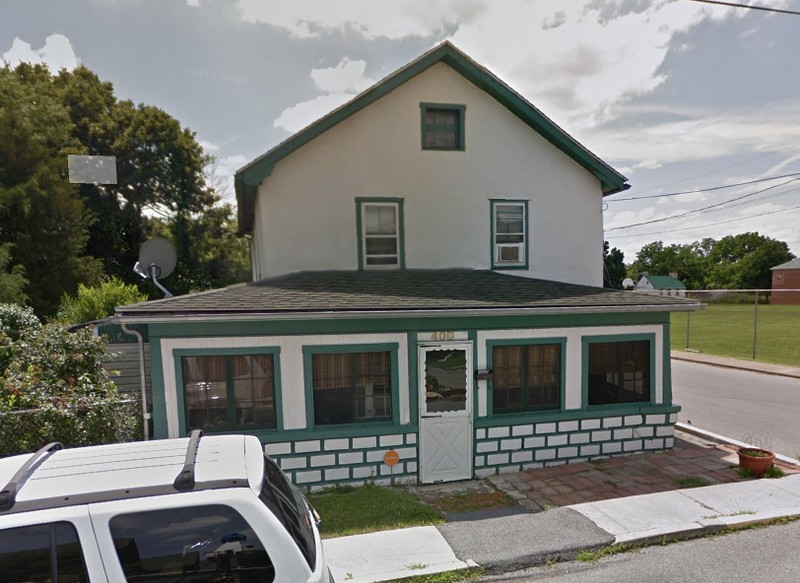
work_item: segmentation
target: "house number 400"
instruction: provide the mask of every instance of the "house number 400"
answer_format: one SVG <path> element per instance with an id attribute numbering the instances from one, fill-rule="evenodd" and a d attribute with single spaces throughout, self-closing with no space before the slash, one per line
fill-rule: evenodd
<path id="1" fill-rule="evenodd" d="M 430 335 L 433 341 L 445 341 L 454 340 L 455 336 L 455 332 L 449 331 L 447 332 L 434 332 Z"/>

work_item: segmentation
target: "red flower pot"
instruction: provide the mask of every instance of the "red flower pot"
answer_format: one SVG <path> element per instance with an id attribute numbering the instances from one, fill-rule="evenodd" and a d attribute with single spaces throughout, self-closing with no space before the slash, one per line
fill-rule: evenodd
<path id="1" fill-rule="evenodd" d="M 740 467 L 748 469 L 753 475 L 760 477 L 773 465 L 775 457 L 774 453 L 770 451 L 751 447 L 742 447 L 738 449 L 739 463 Z"/>

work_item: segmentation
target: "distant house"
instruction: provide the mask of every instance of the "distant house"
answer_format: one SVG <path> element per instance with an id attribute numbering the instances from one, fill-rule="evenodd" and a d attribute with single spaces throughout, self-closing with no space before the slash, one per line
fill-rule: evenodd
<path id="1" fill-rule="evenodd" d="M 252 283 L 117 308 L 121 321 L 147 325 L 152 358 L 152 401 L 155 438 L 179 436 L 196 427 L 209 432 L 247 432 L 258 436 L 295 483 L 310 487 L 364 481 L 439 482 L 671 447 L 678 408 L 671 399 L 669 313 L 697 309 L 698 302 L 602 288 L 602 198 L 628 188 L 625 178 L 585 148 L 494 75 L 445 42 L 240 169 L 235 177 L 240 229 L 252 240 Z"/>
<path id="2" fill-rule="evenodd" d="M 771 268 L 772 274 L 772 282 L 771 286 L 772 290 L 796 290 L 800 289 L 800 258 L 798 258 Z M 771 303 L 781 305 L 800 305 L 800 291 L 785 291 L 772 294 Z"/>
<path id="3" fill-rule="evenodd" d="M 685 296 L 686 289 L 683 283 L 677 278 L 677 274 L 673 273 L 668 276 L 663 276 L 643 275 L 637 283 L 635 290 L 641 292 L 667 296 Z"/>

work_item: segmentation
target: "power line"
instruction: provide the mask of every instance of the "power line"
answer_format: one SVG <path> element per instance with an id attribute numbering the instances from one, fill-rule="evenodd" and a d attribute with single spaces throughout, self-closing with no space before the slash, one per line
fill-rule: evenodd
<path id="1" fill-rule="evenodd" d="M 763 189 L 724 201 L 689 211 L 656 219 L 649 220 L 613 228 L 607 230 L 610 232 L 657 223 L 693 215 L 747 198 L 778 187 L 800 180 L 800 178 L 794 178 L 783 183 L 767 187 Z"/>
<path id="2" fill-rule="evenodd" d="M 713 187 L 702 189 L 661 194 L 632 197 L 620 198 L 604 201 L 607 202 L 614 202 L 649 199 L 676 196 L 688 194 L 707 192 L 741 186 L 747 185 L 770 180 L 790 177 L 795 176 L 800 176 L 800 172 L 780 175 L 772 176 L 754 180 Z"/>
<path id="3" fill-rule="evenodd" d="M 737 3 L 714 0 L 689 0 L 695 2 L 726 6 L 737 8 L 742 8 L 772 12 L 795 15 L 800 16 L 800 12 L 774 8 L 754 5 L 750 5 Z"/>
<path id="4" fill-rule="evenodd" d="M 615 239 L 638 237 L 645 237 L 678 231 L 692 230 L 711 227 L 719 225 L 742 221 L 761 217 L 793 210 L 800 209 L 800 205 L 789 207 L 782 209 L 760 213 L 754 215 L 710 223 L 688 227 L 683 227 L 660 231 L 636 234 L 611 236 L 603 238 L 608 240 Z"/>

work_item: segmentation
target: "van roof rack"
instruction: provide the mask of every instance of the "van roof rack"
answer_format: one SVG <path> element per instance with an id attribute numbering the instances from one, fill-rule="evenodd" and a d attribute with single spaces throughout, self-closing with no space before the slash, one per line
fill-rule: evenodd
<path id="1" fill-rule="evenodd" d="M 64 448 L 63 444 L 59 442 L 52 442 L 42 447 L 21 466 L 6 485 L 0 493 L 0 511 L 9 510 L 15 505 L 17 493 L 24 483 L 43 462 L 53 453 Z"/>
<path id="2" fill-rule="evenodd" d="M 189 443 L 187 449 L 183 468 L 175 479 L 173 483 L 174 488 L 179 491 L 192 490 L 195 485 L 195 470 L 197 451 L 199 447 L 199 442 L 203 434 L 203 430 L 197 429 L 190 432 L 189 436 Z"/>

